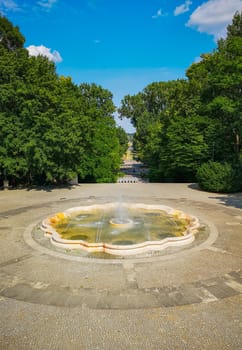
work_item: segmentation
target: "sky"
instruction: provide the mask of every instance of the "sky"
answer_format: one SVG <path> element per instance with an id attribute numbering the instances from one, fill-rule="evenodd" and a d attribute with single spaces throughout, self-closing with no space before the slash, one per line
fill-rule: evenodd
<path id="1" fill-rule="evenodd" d="M 77 84 L 85 82 L 98 84 L 112 92 L 115 105 L 119 106 L 123 97 L 128 94 L 133 95 L 141 91 L 149 84 L 156 81 L 164 81 L 185 78 L 186 70 L 192 63 L 198 62 L 201 54 L 211 52 L 216 48 L 218 39 L 226 35 L 226 26 L 232 22 L 233 15 L 237 11 L 242 11 L 242 0 L 36 0 L 0 0 L 0 13 L 5 16 L 15 25 L 19 27 L 26 40 L 25 45 L 31 55 L 43 54 L 56 64 L 58 74 L 72 77 L 73 82 Z M 127 120 L 117 120 L 118 124 L 122 126 L 128 132 L 135 131 Z"/>

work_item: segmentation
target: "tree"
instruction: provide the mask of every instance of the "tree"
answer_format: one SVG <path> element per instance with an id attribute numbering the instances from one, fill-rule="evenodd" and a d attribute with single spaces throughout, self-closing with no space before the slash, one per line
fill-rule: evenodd
<path id="1" fill-rule="evenodd" d="M 119 111 L 121 117 L 128 117 L 136 128 L 134 139 L 134 144 L 139 157 L 143 161 L 149 166 L 152 179 L 156 181 L 166 180 L 189 181 L 195 180 L 197 168 L 208 160 L 225 161 L 235 164 L 239 162 L 240 156 L 240 141 L 242 129 L 242 101 L 241 97 L 242 87 L 242 13 L 236 12 L 232 24 L 228 26 L 227 38 L 219 40 L 217 49 L 210 53 L 201 55 L 201 61 L 190 66 L 187 71 L 187 79 L 167 82 L 154 83 L 149 85 L 141 92 L 133 96 L 125 96 Z"/>
<path id="2" fill-rule="evenodd" d="M 205 125 L 204 121 L 199 118 L 195 117 L 183 118 L 177 117 L 171 119 L 170 123 L 166 131 L 166 145 L 161 149 L 160 158 L 160 166 L 163 170 L 162 174 L 166 180 L 167 179 L 174 181 L 193 181 L 198 168 L 204 161 L 208 159 L 208 146 L 205 141 L 203 134 L 201 130 Z"/>
<path id="3" fill-rule="evenodd" d="M 4 18 L 0 18 L 0 31 L 2 39 L 0 46 L 0 161 L 0 177 L 6 174 L 11 183 L 43 184 L 49 182 L 56 183 L 65 182 L 77 174 L 82 181 L 103 182 L 115 181 L 121 160 L 121 150 L 124 146 L 121 142 L 120 133 L 115 124 L 113 116 L 115 109 L 110 92 L 94 84 L 82 84 L 78 86 L 73 83 L 70 77 L 59 77 L 56 73 L 56 66 L 44 56 L 29 57 L 27 50 L 22 47 L 24 40 L 17 28 Z"/>
<path id="4" fill-rule="evenodd" d="M 132 98 L 125 98 L 120 110 L 121 115 L 127 116 L 130 110 L 131 121 L 135 119 L 136 132 L 134 142 L 139 158 L 149 166 L 150 170 L 150 179 L 154 181 L 158 181 L 170 179 L 182 181 L 194 178 L 197 165 L 201 163 L 203 159 L 207 157 L 207 146 L 203 136 L 202 131 L 204 124 L 201 119 L 197 118 L 197 110 L 200 106 L 199 94 L 194 94 L 194 90 L 192 84 L 185 80 L 177 80 L 168 82 L 154 83 L 149 85 L 140 93 Z"/>
<path id="5" fill-rule="evenodd" d="M 128 144 L 129 140 L 128 136 L 124 129 L 121 127 L 117 127 L 116 131 L 117 137 L 119 141 L 119 153 L 121 157 L 125 154 L 128 148 Z"/>
<path id="6" fill-rule="evenodd" d="M 23 47 L 25 40 L 23 36 L 20 32 L 18 26 L 14 27 L 10 21 L 5 17 L 1 16 L 1 13 L 0 16 L 0 45 L 2 45 L 9 50 L 15 50 Z"/>
<path id="7" fill-rule="evenodd" d="M 115 109 L 115 107 L 112 101 L 112 94 L 107 90 L 95 84 L 80 84 L 79 90 L 84 101 L 83 106 L 83 112 L 88 118 L 88 128 L 86 128 L 85 143 L 85 153 L 88 160 L 88 175 L 82 179 L 91 182 L 112 182 L 116 180 L 117 175 L 121 160 L 120 145 L 113 116 Z"/>
<path id="8" fill-rule="evenodd" d="M 207 141 L 214 146 L 214 159 L 218 161 L 227 161 L 229 162 L 238 161 L 239 157 L 239 148 L 242 120 L 242 103 L 241 99 L 242 87 L 242 34 L 241 30 L 242 24 L 242 13 L 237 12 L 234 17 L 232 24 L 228 26 L 227 37 L 218 41 L 218 48 L 211 54 L 202 56 L 202 61 L 191 66 L 187 72 L 189 80 L 194 83 L 199 84 L 202 107 L 199 112 L 200 115 L 208 117 L 213 123 L 213 130 L 210 134 L 211 138 Z"/>

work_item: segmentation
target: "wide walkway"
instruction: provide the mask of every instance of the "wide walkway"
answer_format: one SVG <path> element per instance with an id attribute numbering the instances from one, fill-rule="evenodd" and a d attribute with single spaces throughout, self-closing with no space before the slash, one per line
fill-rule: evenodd
<path id="1" fill-rule="evenodd" d="M 106 349 L 110 350 L 185 349 L 237 350 L 242 348 L 242 194 L 220 195 L 199 191 L 194 185 L 184 184 L 114 184 L 80 185 L 74 188 L 19 190 L 0 191 L 0 350 L 7 350 L 67 350 Z M 85 258 L 84 254 L 73 253 L 54 248 L 38 229 L 38 224 L 47 216 L 71 207 L 120 200 L 121 197 L 123 201 L 152 204 L 164 204 L 182 210 L 198 217 L 202 227 L 193 244 L 183 248 L 170 248 L 157 255 L 118 259 Z"/>

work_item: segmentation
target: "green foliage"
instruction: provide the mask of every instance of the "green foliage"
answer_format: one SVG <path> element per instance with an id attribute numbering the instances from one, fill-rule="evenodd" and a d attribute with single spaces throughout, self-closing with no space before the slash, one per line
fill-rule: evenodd
<path id="1" fill-rule="evenodd" d="M 113 116 L 115 110 L 111 92 L 95 84 L 83 84 L 76 86 L 69 77 L 59 77 L 56 73 L 55 65 L 43 57 L 29 57 L 28 52 L 23 47 L 24 39 L 18 28 L 13 26 L 6 18 L 0 16 L 0 178 L 5 173 L 12 183 L 26 183 L 65 182 L 77 173 L 81 181 L 92 182 L 111 182 L 116 180 L 122 155 L 127 148 L 127 136 L 123 130 L 116 127 Z M 194 181 L 198 169 L 212 159 L 211 169 L 219 163 L 217 171 L 222 175 L 218 180 L 206 170 L 199 170 L 206 186 L 212 185 L 218 191 L 232 191 L 241 188 L 240 148 L 242 129 L 242 101 L 241 97 L 242 75 L 242 13 L 237 12 L 228 28 L 227 38 L 219 40 L 217 49 L 209 54 L 202 54 L 200 62 L 192 64 L 187 71 L 187 80 L 152 83 L 141 92 L 133 96 L 125 96 L 119 111 L 120 117 L 129 117 L 136 128 L 133 143 L 138 158 L 147 164 L 150 169 L 150 177 L 155 181 Z"/>
<path id="2" fill-rule="evenodd" d="M 201 101 L 201 107 L 197 112 L 202 116 L 208 117 L 214 125 L 215 133 L 207 133 L 207 143 L 215 145 L 214 150 L 214 159 L 221 162 L 225 161 L 230 162 L 238 161 L 239 156 L 238 151 L 239 151 L 238 140 L 242 131 L 242 102 L 241 95 L 242 73 L 242 34 L 241 30 L 242 24 L 242 13 L 237 12 L 233 19 L 233 23 L 228 26 L 227 38 L 219 40 L 218 47 L 212 54 L 206 55 L 202 55 L 202 61 L 191 66 L 187 72 L 189 80 L 195 85 L 199 86 L 199 93 Z"/>
<path id="3" fill-rule="evenodd" d="M 235 37 L 242 37 L 242 20 L 241 13 L 238 11 L 237 10 L 233 18 L 232 23 L 233 24 L 228 25 L 227 30 L 227 38 L 229 39 Z"/>
<path id="4" fill-rule="evenodd" d="M 164 175 L 177 181 L 193 181 L 198 167 L 203 161 L 207 159 L 208 153 L 208 148 L 201 131 L 202 127 L 199 123 L 199 119 L 194 117 L 195 118 L 179 118 L 171 120 L 166 132 L 167 140 L 166 146 L 161 154 L 162 154 L 161 162 L 165 170 Z"/>
<path id="5" fill-rule="evenodd" d="M 125 154 L 128 149 L 128 145 L 129 139 L 127 134 L 124 130 L 123 128 L 119 127 L 116 130 L 116 134 L 119 141 L 119 153 L 121 157 Z"/>
<path id="6" fill-rule="evenodd" d="M 225 163 L 238 164 L 241 154 L 240 149 L 242 130 L 242 101 L 241 97 L 242 75 L 242 13 L 236 12 L 232 24 L 228 26 L 227 38 L 219 40 L 217 49 L 210 53 L 201 55 L 201 61 L 190 66 L 187 71 L 187 80 L 183 80 L 155 83 L 149 85 L 141 92 L 133 96 L 125 96 L 119 111 L 121 117 L 128 117 L 136 128 L 136 132 L 134 136 L 134 145 L 138 158 L 150 168 L 150 180 L 155 181 L 195 181 L 196 173 L 200 165 L 210 160 Z"/>
<path id="7" fill-rule="evenodd" d="M 27 184 L 62 183 L 78 174 L 80 181 L 109 182 L 115 181 L 121 161 L 122 151 L 125 146 L 125 137 L 115 125 L 113 114 L 115 110 L 111 92 L 94 84 L 83 84 L 76 86 L 69 77 L 59 77 L 56 73 L 55 65 L 43 56 L 29 57 L 27 50 L 22 48 L 21 34 L 4 18 L 0 18 L 0 34 L 4 33 L 0 50 L 0 177 L 6 176 L 13 185 L 20 183 Z"/>
<path id="8" fill-rule="evenodd" d="M 1 17 L 1 13 L 0 15 L 0 45 L 2 45 L 8 49 L 9 50 L 15 50 L 22 47 L 25 41 L 25 39 L 19 31 L 19 27 L 14 27 L 10 21 L 5 17 Z"/>
<path id="9" fill-rule="evenodd" d="M 197 177 L 198 183 L 201 189 L 212 192 L 220 192 L 225 193 L 234 192 L 242 190 L 242 170 L 241 166 L 237 166 L 233 167 L 230 163 L 224 163 L 214 162 L 210 161 L 201 165 L 197 172 Z"/>

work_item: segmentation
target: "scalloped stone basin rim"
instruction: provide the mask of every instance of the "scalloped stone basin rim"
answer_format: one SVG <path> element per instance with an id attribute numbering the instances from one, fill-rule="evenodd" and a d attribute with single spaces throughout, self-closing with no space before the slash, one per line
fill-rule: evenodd
<path id="1" fill-rule="evenodd" d="M 189 244 L 193 242 L 195 233 L 197 232 L 200 225 L 198 218 L 167 206 L 161 205 L 149 205 L 136 203 L 136 204 L 125 203 L 121 204 L 127 208 L 147 210 L 157 210 L 164 211 L 168 214 L 176 217 L 180 219 L 185 219 L 189 222 L 182 236 L 178 237 L 168 237 L 161 240 L 153 241 L 145 241 L 141 243 L 126 245 L 116 245 L 103 242 L 89 242 L 82 240 L 77 240 L 63 239 L 58 233 L 53 226 L 53 222 L 57 223 L 58 221 L 96 210 L 104 209 L 111 209 L 118 207 L 119 203 L 105 203 L 107 204 L 85 206 L 70 208 L 63 212 L 54 215 L 43 220 L 41 224 L 41 228 L 50 239 L 53 245 L 67 249 L 80 249 L 90 253 L 97 252 L 101 252 L 110 254 L 123 256 L 128 255 L 135 255 L 151 251 L 160 251 L 168 247 L 177 246 L 181 246 Z M 113 220 L 109 220 L 111 225 L 120 225 Z M 125 225 L 129 226 L 131 223 L 129 219 L 127 219 Z"/>

